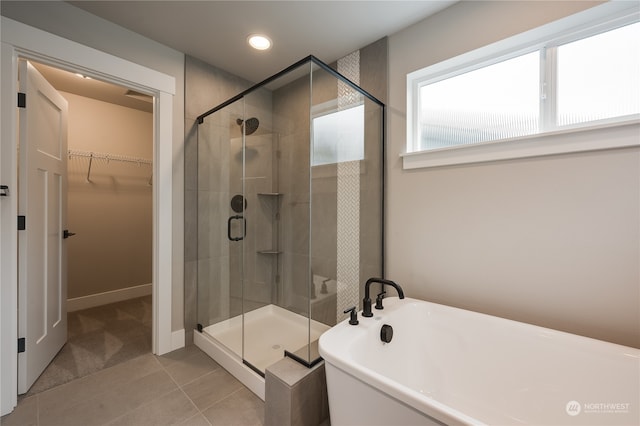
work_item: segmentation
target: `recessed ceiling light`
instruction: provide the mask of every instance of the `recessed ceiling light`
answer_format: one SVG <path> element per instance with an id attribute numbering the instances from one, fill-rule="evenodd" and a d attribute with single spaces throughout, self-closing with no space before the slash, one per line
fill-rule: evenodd
<path id="1" fill-rule="evenodd" d="M 270 48 L 272 44 L 271 40 L 267 37 L 263 35 L 257 34 L 251 34 L 247 39 L 249 45 L 255 49 L 260 50 L 266 50 Z"/>
<path id="2" fill-rule="evenodd" d="M 91 79 L 91 77 L 83 75 L 84 74 L 79 73 L 75 73 L 75 75 L 81 78 L 86 79 Z"/>

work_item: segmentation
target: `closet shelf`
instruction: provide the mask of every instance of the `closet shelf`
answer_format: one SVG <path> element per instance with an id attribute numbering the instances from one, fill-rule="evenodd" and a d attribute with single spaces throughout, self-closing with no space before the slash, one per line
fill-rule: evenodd
<path id="1" fill-rule="evenodd" d="M 91 182 L 90 178 L 92 163 L 94 159 L 108 162 L 112 161 L 121 162 L 137 164 L 138 166 L 143 165 L 152 165 L 152 160 L 138 157 L 126 156 L 122 155 L 105 153 L 76 150 L 68 150 L 68 155 L 69 159 L 76 157 L 89 159 L 89 163 L 86 178 L 87 182 Z M 152 181 L 150 176 L 149 183 L 151 186 Z"/>
<path id="2" fill-rule="evenodd" d="M 77 157 L 95 159 L 101 160 L 123 162 L 139 164 L 140 165 L 144 164 L 151 165 L 153 160 L 138 157 L 126 156 L 122 155 L 105 153 L 93 152 L 77 150 L 68 150 L 68 154 L 69 158 Z"/>

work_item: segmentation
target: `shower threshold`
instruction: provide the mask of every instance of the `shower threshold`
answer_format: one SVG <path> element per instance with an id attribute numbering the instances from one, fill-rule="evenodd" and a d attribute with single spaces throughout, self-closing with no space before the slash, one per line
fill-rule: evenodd
<path id="1" fill-rule="evenodd" d="M 245 338 L 244 359 L 256 369 L 264 373 L 267 367 L 283 358 L 285 350 L 295 352 L 303 348 L 308 344 L 318 339 L 322 333 L 331 327 L 272 304 L 250 311 L 244 315 L 244 334 Z M 239 315 L 224 321 L 205 327 L 202 333 L 194 332 L 194 343 L 239 380 L 264 401 L 264 378 L 243 363 L 242 355 L 243 316 Z"/>

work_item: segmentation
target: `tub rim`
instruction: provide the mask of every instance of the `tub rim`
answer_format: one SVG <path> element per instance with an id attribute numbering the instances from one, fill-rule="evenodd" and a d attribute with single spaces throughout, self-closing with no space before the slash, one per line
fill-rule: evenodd
<path id="1" fill-rule="evenodd" d="M 357 326 L 346 325 L 349 320 L 344 320 L 324 333 L 320 338 L 318 344 L 320 353 L 324 360 L 342 373 L 352 377 L 366 385 L 379 390 L 394 399 L 428 416 L 445 423 L 457 423 L 477 425 L 484 425 L 485 423 L 429 396 L 421 393 L 374 370 L 358 363 L 349 352 L 341 352 L 339 347 L 335 351 L 327 350 L 327 339 L 332 337 L 328 334 L 340 326 L 340 334 L 357 332 L 353 340 L 363 334 L 368 333 L 370 329 L 380 325 L 379 321 L 374 322 L 367 318 Z M 570 342 L 575 342 L 585 345 L 592 343 L 597 343 L 598 349 L 603 351 L 633 357 L 640 363 L 640 349 L 576 334 L 483 313 L 408 297 L 401 300 L 396 297 L 385 298 L 385 312 L 377 312 L 373 319 L 377 317 L 381 319 L 401 307 L 411 304 L 425 304 L 447 311 L 488 318 L 492 321 L 501 320 L 506 325 L 527 329 L 537 333 L 543 333 L 547 337 L 565 339 Z M 337 354 L 346 355 L 344 359 Z"/>

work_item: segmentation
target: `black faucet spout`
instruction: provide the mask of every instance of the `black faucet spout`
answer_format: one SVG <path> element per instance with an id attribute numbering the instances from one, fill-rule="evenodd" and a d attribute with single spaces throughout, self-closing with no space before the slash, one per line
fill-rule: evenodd
<path id="1" fill-rule="evenodd" d="M 399 285 L 392 281 L 380 278 L 371 278 L 366 281 L 365 287 L 365 295 L 363 301 L 363 307 L 362 316 L 367 317 L 372 317 L 373 315 L 371 309 L 370 286 L 371 284 L 376 282 L 385 285 L 393 286 L 396 290 L 400 299 L 404 299 L 404 293 L 402 289 Z"/>

